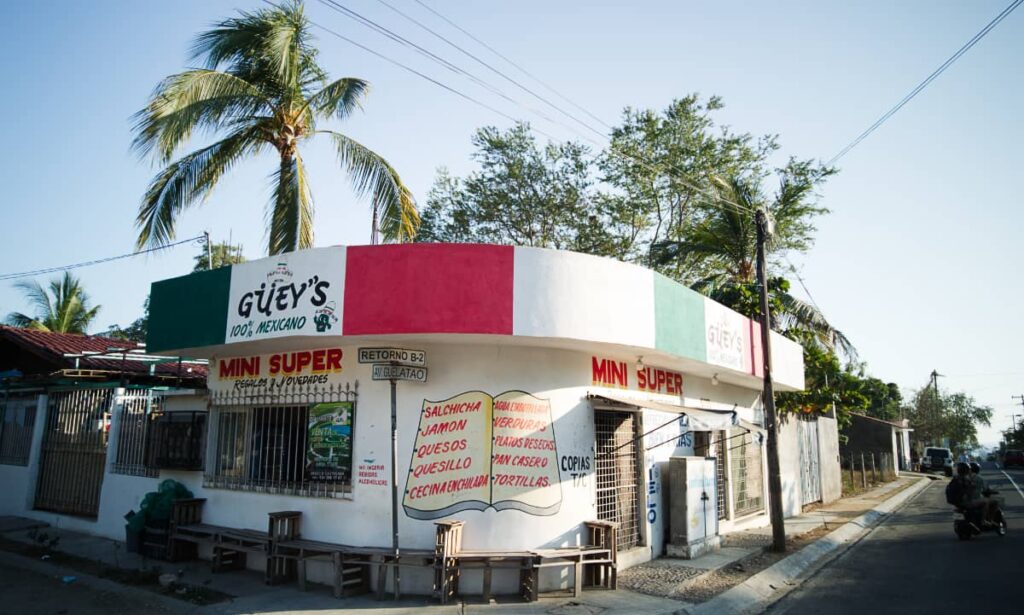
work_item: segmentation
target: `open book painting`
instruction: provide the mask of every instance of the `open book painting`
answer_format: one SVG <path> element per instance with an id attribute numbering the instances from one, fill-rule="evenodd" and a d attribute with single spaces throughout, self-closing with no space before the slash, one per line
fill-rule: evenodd
<path id="1" fill-rule="evenodd" d="M 536 515 L 552 515 L 558 512 L 562 497 L 557 464 L 556 447 L 549 402 L 522 391 L 508 391 L 493 397 L 482 391 L 470 391 L 442 401 L 424 401 L 403 502 L 406 513 L 415 519 L 434 519 L 465 510 L 483 510 L 491 506 L 497 510 L 513 509 Z"/>

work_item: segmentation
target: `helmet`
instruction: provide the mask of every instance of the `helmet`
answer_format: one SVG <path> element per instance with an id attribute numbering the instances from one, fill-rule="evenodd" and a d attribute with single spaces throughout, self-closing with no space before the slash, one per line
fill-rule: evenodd
<path id="1" fill-rule="evenodd" d="M 969 464 L 970 470 L 972 473 L 976 474 L 980 473 L 981 469 L 980 464 L 977 462 L 972 462 Z"/>
<path id="2" fill-rule="evenodd" d="M 970 473 L 970 469 L 968 464 L 963 462 L 959 462 L 956 467 L 957 473 L 958 475 L 965 476 Z"/>

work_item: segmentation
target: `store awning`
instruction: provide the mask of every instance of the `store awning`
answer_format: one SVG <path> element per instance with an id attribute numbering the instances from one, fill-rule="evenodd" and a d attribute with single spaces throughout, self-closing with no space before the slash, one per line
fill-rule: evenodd
<path id="1" fill-rule="evenodd" d="M 689 426 L 692 431 L 710 431 L 728 429 L 732 427 L 740 426 L 750 429 L 761 429 L 755 425 L 740 420 L 737 412 L 729 410 L 712 410 L 691 408 L 669 403 L 638 399 L 601 393 L 603 394 L 590 394 L 589 398 L 593 400 L 601 400 L 616 404 L 640 407 L 663 412 L 686 415 L 689 420 Z"/>

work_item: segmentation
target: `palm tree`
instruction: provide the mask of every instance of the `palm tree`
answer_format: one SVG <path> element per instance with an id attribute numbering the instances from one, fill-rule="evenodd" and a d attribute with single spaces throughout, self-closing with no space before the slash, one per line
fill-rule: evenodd
<path id="1" fill-rule="evenodd" d="M 161 245 L 174 237 L 176 222 L 181 211 L 207 198 L 221 177 L 243 159 L 271 150 L 279 155 L 279 168 L 272 174 L 273 194 L 268 207 L 268 254 L 275 254 L 313 246 L 313 200 L 299 145 L 318 134 L 332 140 L 342 167 L 347 171 L 358 196 L 371 196 L 374 221 L 373 237 L 379 230 L 385 241 L 409 241 L 415 234 L 420 223 L 414 199 L 394 168 L 378 154 L 340 132 L 318 128 L 318 121 L 332 119 L 344 120 L 360 107 L 370 85 L 357 77 L 331 80 L 317 62 L 317 53 L 301 2 L 296 1 L 227 19 L 195 38 L 190 55 L 204 66 L 169 76 L 158 85 L 147 106 L 136 114 L 134 149 L 143 156 L 152 155 L 165 168 L 153 179 L 141 203 L 137 217 L 138 247 Z M 172 161 L 175 154 L 195 131 L 224 136 L 219 140 Z"/>
<path id="2" fill-rule="evenodd" d="M 770 256 L 790 251 L 804 251 L 810 247 L 814 229 L 811 220 L 814 216 L 828 211 L 812 202 L 815 181 L 832 172 L 827 169 L 815 169 L 806 163 L 792 162 L 782 171 L 779 191 L 770 199 L 764 196 L 758 178 L 738 176 L 713 179 L 714 194 L 695 208 L 699 214 L 679 239 L 658 242 L 653 249 L 657 264 L 686 263 L 688 269 L 703 272 L 689 283 L 693 288 L 751 317 L 760 317 L 756 280 L 757 231 L 753 212 L 764 208 L 774 221 L 775 232 L 766 249 Z M 775 306 L 772 312 L 773 326 L 784 330 L 797 329 L 811 333 L 816 340 L 829 349 L 838 349 L 850 360 L 856 359 L 856 350 L 848 338 L 831 324 L 816 307 L 795 297 L 788 292 L 789 284 L 782 276 L 770 279 L 770 290 Z"/>
<path id="3" fill-rule="evenodd" d="M 8 324 L 18 327 L 51 332 L 84 334 L 100 310 L 100 306 L 89 307 L 89 298 L 81 286 L 80 281 L 66 271 L 63 278 L 54 278 L 49 284 L 49 294 L 37 281 L 25 281 L 17 283 L 15 287 L 22 291 L 29 302 L 36 310 L 35 318 L 15 311 L 7 316 Z"/>

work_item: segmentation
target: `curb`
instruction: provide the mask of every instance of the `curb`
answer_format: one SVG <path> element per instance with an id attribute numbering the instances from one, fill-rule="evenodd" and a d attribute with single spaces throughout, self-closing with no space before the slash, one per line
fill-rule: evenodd
<path id="1" fill-rule="evenodd" d="M 177 599 L 139 588 L 79 572 L 71 568 L 4 551 L 0 551 L 0 563 L 53 578 L 70 574 L 76 577 L 75 583 L 97 590 L 121 595 L 128 594 L 140 601 L 155 605 L 167 612 L 185 614 L 194 612 L 200 605 L 190 604 Z"/>
<path id="2" fill-rule="evenodd" d="M 823 565 L 842 552 L 864 537 L 873 527 L 899 507 L 928 487 L 933 481 L 923 477 L 918 482 L 807 546 L 749 578 L 745 581 L 708 601 L 679 611 L 680 614 L 701 615 L 720 613 L 760 612 L 799 585 L 798 577 L 816 565 Z"/>

